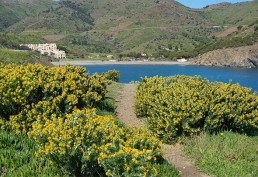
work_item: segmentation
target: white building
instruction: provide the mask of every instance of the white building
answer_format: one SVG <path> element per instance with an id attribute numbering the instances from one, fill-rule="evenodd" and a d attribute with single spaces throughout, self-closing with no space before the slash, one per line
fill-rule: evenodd
<path id="1" fill-rule="evenodd" d="M 57 49 L 57 45 L 54 43 L 48 43 L 44 44 L 22 44 L 19 46 L 25 46 L 32 50 L 34 50 L 39 52 L 41 52 L 39 53 L 43 55 L 43 54 L 56 58 L 61 59 L 66 58 L 66 54 L 65 51 L 64 51 Z"/>
<path id="2" fill-rule="evenodd" d="M 188 61 L 184 58 L 180 58 L 182 59 L 177 59 L 177 62 L 186 62 Z"/>
<path id="3" fill-rule="evenodd" d="M 67 58 L 66 57 L 65 51 L 57 50 L 52 52 L 51 51 L 51 56 L 55 58 L 63 59 Z"/>

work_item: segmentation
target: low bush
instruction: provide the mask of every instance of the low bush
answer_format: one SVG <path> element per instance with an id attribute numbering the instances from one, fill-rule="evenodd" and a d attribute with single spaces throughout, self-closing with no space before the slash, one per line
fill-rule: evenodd
<path id="1" fill-rule="evenodd" d="M 106 88 L 111 81 L 107 79 L 109 75 L 94 74 L 93 76 L 87 76 L 85 68 L 72 66 L 56 67 L 51 68 L 38 65 L 29 65 L 25 66 L 7 65 L 0 64 L 0 124 L 1 128 L 16 132 L 21 137 L 21 141 L 28 139 L 25 135 L 25 133 L 34 140 L 31 152 L 48 164 L 51 162 L 61 171 L 60 175 L 77 176 L 157 176 L 158 172 L 154 166 L 160 158 L 160 148 L 158 139 L 154 137 L 146 130 L 142 129 L 126 128 L 122 124 L 117 122 L 114 117 L 109 115 L 101 116 L 96 114 L 94 107 L 101 108 L 107 111 L 113 111 L 112 100 L 105 100 Z M 37 171 L 36 166 L 30 166 L 28 172 L 29 176 L 36 176 L 29 172 Z M 0 173 L 12 174 L 10 171 L 6 172 L 5 168 L 10 167 L 6 163 L 0 167 L 4 167 Z M 59 172 L 53 175 L 51 171 L 46 171 L 45 176 L 59 176 Z M 10 158 L 11 154 L 7 154 L 3 159 Z M 4 146 L 4 150 L 8 149 Z"/>
<path id="2" fill-rule="evenodd" d="M 258 32 L 258 25 L 255 25 L 254 27 L 254 31 L 257 32 Z"/>
<path id="3" fill-rule="evenodd" d="M 30 65 L 25 66 L 7 65 L 0 65 L 0 117 L 7 121 L 11 128 L 16 130 L 17 132 L 22 131 L 26 132 L 31 126 L 31 125 L 35 120 L 45 118 L 50 118 L 52 114 L 59 116 L 67 113 L 71 113 L 74 109 L 89 108 L 95 107 L 104 97 L 106 92 L 107 92 L 106 87 L 108 83 L 104 77 L 99 75 L 90 76 L 86 75 L 86 69 L 82 67 L 76 67 L 68 65 L 64 67 L 44 67 L 40 65 Z"/>
<path id="4" fill-rule="evenodd" d="M 210 83 L 208 80 L 198 77 L 178 76 L 173 76 L 171 77 L 163 77 L 143 78 L 137 88 L 135 108 L 136 112 L 139 117 L 147 117 L 148 126 L 150 130 L 156 134 L 165 142 L 175 141 L 182 136 L 189 136 L 200 133 L 201 131 L 218 132 L 222 130 L 229 130 L 241 132 L 247 132 L 251 129 L 258 129 L 258 98 L 256 93 L 251 93 L 251 89 L 242 87 L 238 84 L 215 82 Z"/>
<path id="5" fill-rule="evenodd" d="M 105 77 L 105 78 L 111 81 L 118 82 L 119 80 L 119 71 L 115 70 L 109 70 L 109 71 L 99 74 Z"/>
<path id="6" fill-rule="evenodd" d="M 155 176 L 158 172 L 152 165 L 160 154 L 160 149 L 159 144 L 156 138 L 152 136 L 146 131 L 142 129 L 138 130 L 131 128 L 127 128 L 115 121 L 114 117 L 110 116 L 100 116 L 96 115 L 94 110 L 89 110 L 83 111 L 77 110 L 71 114 L 67 114 L 65 117 L 58 117 L 53 114 L 51 119 L 44 119 L 35 121 L 32 125 L 32 130 L 27 134 L 32 137 L 33 137 L 39 146 L 39 150 L 35 153 L 38 155 L 49 158 L 61 168 L 75 176 L 99 176 L 103 175 L 112 176 Z"/>

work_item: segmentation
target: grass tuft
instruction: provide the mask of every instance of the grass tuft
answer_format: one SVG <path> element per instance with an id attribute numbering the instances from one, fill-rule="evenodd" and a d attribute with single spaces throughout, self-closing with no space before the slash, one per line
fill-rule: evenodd
<path id="1" fill-rule="evenodd" d="M 34 141 L 30 139 L 25 135 L 18 134 L 14 134 L 6 131 L 0 130 L 0 176 L 7 177 L 33 176 L 60 176 L 58 169 L 54 166 L 46 159 L 42 159 L 34 157 L 34 153 L 36 150 L 36 145 Z"/>
<path id="2" fill-rule="evenodd" d="M 258 176 L 258 136 L 249 137 L 245 135 L 240 134 L 231 132 L 223 132 L 216 135 L 211 135 L 204 133 L 191 139 L 186 137 L 184 140 L 185 143 L 183 151 L 189 156 L 195 160 L 196 164 L 200 169 L 206 173 L 214 175 L 218 177 L 241 177 L 246 176 L 253 177 Z"/>
<path id="3" fill-rule="evenodd" d="M 180 177 L 178 170 L 175 170 L 177 169 L 166 161 L 161 162 L 163 163 L 158 164 L 158 163 L 153 165 L 153 167 L 157 169 L 158 173 L 157 177 Z"/>

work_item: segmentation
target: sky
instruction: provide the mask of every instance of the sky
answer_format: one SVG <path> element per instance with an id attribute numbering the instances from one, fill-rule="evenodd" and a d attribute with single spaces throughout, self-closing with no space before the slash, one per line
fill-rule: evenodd
<path id="1" fill-rule="evenodd" d="M 244 2 L 249 0 L 175 0 L 186 6 L 193 8 L 200 8 L 204 7 L 208 5 L 215 4 L 223 2 L 229 2 L 231 3 Z"/>

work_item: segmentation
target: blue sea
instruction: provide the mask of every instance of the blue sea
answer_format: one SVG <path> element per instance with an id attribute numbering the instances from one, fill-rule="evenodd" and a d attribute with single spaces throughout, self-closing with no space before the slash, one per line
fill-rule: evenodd
<path id="1" fill-rule="evenodd" d="M 114 69 L 119 71 L 120 75 L 120 83 L 128 83 L 132 81 L 140 81 L 142 77 L 148 76 L 149 77 L 158 75 L 159 76 L 166 76 L 179 75 L 177 74 L 191 76 L 199 75 L 204 78 L 206 78 L 211 81 L 219 81 L 227 83 L 227 82 L 231 81 L 234 83 L 238 83 L 243 86 L 250 88 L 254 91 L 258 92 L 258 69 L 253 69 L 233 68 L 211 67 L 203 66 L 181 65 L 136 65 L 85 65 L 86 69 L 89 74 L 105 72 L 109 70 L 113 70 Z"/>

